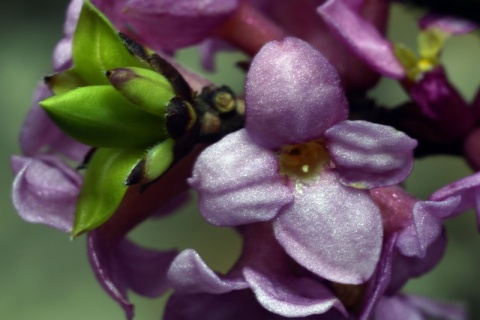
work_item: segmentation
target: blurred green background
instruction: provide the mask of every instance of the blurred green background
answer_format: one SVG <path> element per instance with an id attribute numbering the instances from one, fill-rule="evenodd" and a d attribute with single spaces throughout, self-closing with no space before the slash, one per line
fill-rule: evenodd
<path id="1" fill-rule="evenodd" d="M 13 2 L 2 1 L 0 7 L 1 16 L 0 103 L 2 112 L 0 118 L 0 193 L 2 208 L 0 223 L 0 319 L 24 320 L 31 319 L 47 320 L 80 319 L 102 320 L 107 319 L 123 319 L 123 312 L 101 289 L 94 278 L 87 261 L 84 237 L 70 242 L 68 235 L 46 227 L 24 223 L 15 213 L 10 198 L 12 177 L 9 165 L 10 155 L 19 153 L 17 137 L 24 117 L 29 108 L 33 89 L 42 76 L 51 72 L 51 51 L 62 34 L 63 16 L 67 1 L 49 0 L 36 3 L 22 0 Z M 450 241 L 446 257 L 436 270 L 423 278 L 409 283 L 405 291 L 443 299 L 467 302 L 471 314 L 470 319 L 480 319 L 480 267 L 480 241 L 473 212 L 449 221 L 447 228 Z M 198 250 L 208 263 L 221 271 L 227 270 L 240 250 L 240 241 L 230 230 L 210 227 L 201 220 L 192 203 L 180 213 L 168 218 L 149 221 L 133 232 L 132 237 L 141 244 L 162 249 L 192 247 Z M 453 38 L 447 46 L 443 57 L 449 74 L 467 99 L 471 100 L 480 82 L 480 47 L 478 34 Z M 412 177 L 407 182 L 408 189 L 418 197 L 425 198 L 433 191 L 447 183 L 470 173 L 463 160 L 450 157 L 433 157 L 417 161 Z M 391 22 L 390 38 L 415 47 L 416 28 L 415 19 L 420 13 L 395 7 Z M 234 67 L 234 62 L 242 59 L 241 55 L 223 54 L 220 58 L 217 75 L 208 75 L 218 84 L 226 83 L 238 92 L 242 91 L 242 73 Z M 394 81 L 383 80 L 370 94 L 383 103 L 392 106 L 407 98 Z M 160 319 L 165 298 L 150 300 L 131 295 L 132 301 L 137 305 L 137 320 Z M 180 59 L 192 68 L 200 70 L 195 50 L 188 49 L 179 54 Z"/>

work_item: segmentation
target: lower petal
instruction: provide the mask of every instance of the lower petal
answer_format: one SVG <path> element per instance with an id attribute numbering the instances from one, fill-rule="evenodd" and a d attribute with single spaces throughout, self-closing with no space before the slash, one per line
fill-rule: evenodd
<path id="1" fill-rule="evenodd" d="M 275 236 L 290 256 L 306 268 L 320 276 L 336 282 L 348 284 L 359 284 L 368 280 L 374 271 L 380 256 L 383 232 L 381 218 L 379 210 L 367 191 L 346 187 L 338 182 L 335 173 L 331 171 L 323 171 L 317 183 L 311 185 L 296 193 L 294 203 L 283 211 L 274 221 Z"/>
<path id="2" fill-rule="evenodd" d="M 277 279 L 265 275 L 249 268 L 245 268 L 243 273 L 247 281 L 254 292 L 260 304 L 268 310 L 277 314 L 287 317 L 302 317 L 317 314 L 322 314 L 334 307 L 346 315 L 346 311 L 340 301 L 325 287 L 320 282 L 307 278 L 290 279 L 286 278 L 282 279 Z"/>

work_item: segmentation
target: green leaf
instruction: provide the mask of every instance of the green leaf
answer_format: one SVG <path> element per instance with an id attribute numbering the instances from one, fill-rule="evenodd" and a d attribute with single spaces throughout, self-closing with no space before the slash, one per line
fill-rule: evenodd
<path id="1" fill-rule="evenodd" d="M 154 71 L 138 68 L 117 68 L 107 72 L 108 81 L 126 98 L 139 108 L 144 111 L 164 118 L 166 114 L 166 109 L 168 104 L 175 94 L 169 81 L 162 75 Z"/>
<path id="2" fill-rule="evenodd" d="M 90 231 L 98 227 L 109 219 L 115 212 L 122 200 L 128 188 L 125 184 L 125 180 L 144 153 L 143 149 L 106 149 L 100 148 L 94 154 L 88 166 L 78 200 L 72 236 L 75 237 L 85 232 Z"/>
<path id="3" fill-rule="evenodd" d="M 41 102 L 40 105 L 45 109 L 56 124 L 68 135 L 85 144 L 96 147 L 128 148 L 133 147 L 147 147 L 167 138 L 164 121 L 160 118 L 139 110 L 109 85 L 105 86 L 91 86 L 78 88 L 61 95 L 53 96 Z"/>
<path id="4" fill-rule="evenodd" d="M 135 57 L 130 53 L 115 30 L 113 26 L 103 14 L 89 1 L 85 1 L 83 5 L 73 39 L 73 71 L 75 72 L 88 83 L 92 85 L 107 84 L 108 82 L 105 76 L 107 70 L 123 67 L 139 67 L 148 68 L 148 65 Z"/>

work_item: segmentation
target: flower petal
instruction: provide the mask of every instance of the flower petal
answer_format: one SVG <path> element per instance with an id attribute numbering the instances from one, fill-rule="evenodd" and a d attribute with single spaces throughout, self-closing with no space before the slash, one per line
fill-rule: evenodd
<path id="1" fill-rule="evenodd" d="M 423 320 L 425 319 L 417 309 L 413 306 L 403 300 L 402 297 L 395 296 L 391 297 L 385 297 L 380 300 L 374 312 L 373 320 L 383 320 L 387 319 L 392 320 Z"/>
<path id="2" fill-rule="evenodd" d="M 306 268 L 322 277 L 336 282 L 348 284 L 359 284 L 365 282 L 373 273 L 378 262 L 382 245 L 382 223 L 379 209 L 373 201 L 367 191 L 346 187 L 338 182 L 335 174 L 331 171 L 323 171 L 319 182 L 309 185 L 296 193 L 293 205 L 286 208 L 281 213 L 274 221 L 274 226 L 276 238 L 285 249 L 289 255 Z"/>
<path id="3" fill-rule="evenodd" d="M 245 100 L 246 104 L 246 129 L 255 142 L 267 148 L 277 148 L 285 144 L 292 144 L 312 140 L 320 137 L 325 130 L 339 122 L 346 119 L 348 111 L 347 102 L 340 84 L 337 72 L 325 57 L 304 41 L 289 36 L 282 42 L 274 41 L 265 45 L 255 57 L 247 74 Z"/>
<path id="4" fill-rule="evenodd" d="M 196 320 L 200 319 L 205 320 L 242 320 L 249 319 L 256 320 L 260 319 L 265 320 L 284 320 L 291 319 L 269 312 L 258 303 L 250 290 L 238 290 L 223 294 L 187 294 L 183 295 L 174 293 L 167 303 L 164 318 L 166 320 Z M 324 320 L 339 320 L 338 313 L 333 316 L 329 315 L 320 319 Z M 313 320 L 318 319 L 318 315 L 306 317 L 294 318 L 300 320 Z"/>
<path id="5" fill-rule="evenodd" d="M 426 315 L 447 320 L 467 320 L 467 313 L 465 307 L 451 303 L 444 303 L 437 301 L 432 300 L 428 298 L 419 296 L 412 295 L 404 296 L 404 300 L 418 309 L 422 311 Z"/>
<path id="6" fill-rule="evenodd" d="M 302 317 L 317 314 L 322 314 L 334 307 L 346 315 L 346 311 L 340 301 L 325 287 L 319 282 L 309 278 L 297 279 L 284 279 L 282 280 L 269 277 L 250 268 L 245 268 L 243 273 L 247 281 L 254 292 L 259 303 L 268 310 L 277 314 L 287 317 Z"/>
<path id="7" fill-rule="evenodd" d="M 474 30 L 478 27 L 477 25 L 468 20 L 461 19 L 453 16 L 447 16 L 430 13 L 423 17 L 419 22 L 420 29 L 436 28 L 441 30 L 449 34 L 458 35 L 468 33 Z"/>
<path id="8" fill-rule="evenodd" d="M 169 269 L 167 277 L 170 284 L 176 292 L 183 294 L 186 293 L 208 293 L 219 294 L 241 289 L 248 288 L 248 284 L 242 279 L 228 279 L 225 277 L 218 276 L 213 270 L 209 268 L 195 250 L 188 249 L 179 254 L 172 263 Z"/>
<path id="9" fill-rule="evenodd" d="M 416 203 L 413 209 L 413 222 L 401 232 L 398 238 L 397 246 L 402 254 L 410 257 L 415 256 L 419 258 L 424 258 L 428 248 L 440 235 L 442 228 L 442 217 L 450 215 L 457 206 L 460 201 L 460 197 L 451 197 L 443 201 L 420 201 Z"/>
<path id="10" fill-rule="evenodd" d="M 392 262 L 395 251 L 395 246 L 397 238 L 397 233 L 390 236 L 386 236 L 387 239 L 384 242 L 380 259 L 374 274 L 369 281 L 362 308 L 360 315 L 359 320 L 367 320 L 372 318 L 370 316 L 377 303 L 383 296 L 390 282 L 392 274 Z"/>
<path id="11" fill-rule="evenodd" d="M 331 31 L 333 33 L 360 58 L 362 59 L 376 71 L 385 76 L 397 79 L 402 79 L 405 75 L 405 71 L 395 56 L 391 43 L 385 39 L 375 27 L 361 17 L 359 13 L 355 12 L 352 8 L 345 4 L 346 0 L 329 0 L 319 7 L 318 11 Z"/>
<path id="12" fill-rule="evenodd" d="M 239 0 L 208 0 L 204 1 L 192 0 L 169 0 L 163 1 L 141 0 L 129 0 L 123 9 L 126 19 L 140 39 L 148 46 L 156 50 L 173 50 L 197 43 L 212 35 L 216 28 L 230 16 L 236 10 Z"/>
<path id="13" fill-rule="evenodd" d="M 430 198 L 432 200 L 438 201 L 446 199 L 450 197 L 461 196 L 461 199 L 459 204 L 451 216 L 454 214 L 458 214 L 472 208 L 475 208 L 477 212 L 477 217 L 480 217 L 480 173 L 476 173 L 456 181 L 438 190 L 431 195 Z"/>
<path id="14" fill-rule="evenodd" d="M 432 270 L 440 261 L 443 257 L 445 252 L 447 241 L 444 231 L 442 233 L 427 249 L 425 256 L 422 258 L 404 256 L 396 250 L 397 254 L 395 254 L 393 264 L 392 276 L 388 285 L 387 295 L 397 294 L 400 290 L 410 279 L 418 277 Z"/>
<path id="15" fill-rule="evenodd" d="M 168 288 L 166 280 L 166 273 L 169 266 L 177 253 L 176 251 L 161 252 L 143 248 L 137 246 L 125 239 L 119 242 L 110 243 L 99 231 L 94 231 L 89 234 L 87 243 L 89 260 L 97 279 L 106 292 L 123 308 L 128 319 L 133 319 L 133 306 L 126 295 L 129 288 L 139 294 L 149 297 L 156 297 L 164 293 Z"/>
<path id="16" fill-rule="evenodd" d="M 189 180 L 190 185 L 199 192 L 199 204 L 202 215 L 212 224 L 224 226 L 229 226 L 269 220 L 273 218 L 284 205 L 290 203 L 293 197 L 289 188 L 283 184 L 279 171 L 277 158 L 273 153 L 254 144 L 245 130 L 241 130 L 227 136 L 219 142 L 206 149 L 198 158 L 194 168 L 192 176 Z"/>
<path id="17" fill-rule="evenodd" d="M 413 150 L 417 144 L 416 140 L 412 139 L 402 132 L 398 131 L 391 127 L 362 121 L 345 121 L 327 130 L 325 134 L 332 159 L 339 174 L 340 181 L 346 185 L 358 188 L 372 188 L 397 184 L 406 179 L 413 167 Z"/>
<path id="18" fill-rule="evenodd" d="M 70 232 L 72 229 L 75 209 L 81 181 L 81 177 L 73 169 L 69 167 L 56 157 L 50 156 L 46 156 L 37 159 L 33 158 L 21 157 L 14 156 L 11 161 L 15 177 L 13 184 L 12 196 L 14 206 L 22 219 L 32 223 L 41 223 L 55 228 L 65 232 Z"/>

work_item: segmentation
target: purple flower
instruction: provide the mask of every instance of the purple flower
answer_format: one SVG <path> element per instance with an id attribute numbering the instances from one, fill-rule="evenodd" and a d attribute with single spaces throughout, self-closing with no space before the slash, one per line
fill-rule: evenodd
<path id="1" fill-rule="evenodd" d="M 304 42 L 294 38 L 287 38 L 282 42 L 272 42 L 266 45 L 253 60 L 246 82 L 246 128 L 230 135 L 204 151 L 197 160 L 190 183 L 199 192 L 201 212 L 208 221 L 215 225 L 232 226 L 272 220 L 276 238 L 291 257 L 307 269 L 324 278 L 341 283 L 357 284 L 366 281 L 374 271 L 380 252 L 383 232 L 380 215 L 377 207 L 365 189 L 399 183 L 408 175 L 412 167 L 412 151 L 417 142 L 392 128 L 361 121 L 346 121 L 348 107 L 335 70 L 320 53 Z"/>
<path id="2" fill-rule="evenodd" d="M 381 256 L 373 274 L 367 282 L 360 285 L 346 285 L 330 282 L 317 277 L 296 263 L 276 241 L 271 222 L 252 224 L 239 228 L 244 240 L 243 252 L 234 267 L 225 275 L 218 275 L 205 264 L 194 250 L 186 250 L 178 255 L 173 262 L 168 273 L 168 278 L 175 292 L 168 303 L 165 315 L 165 319 L 193 319 L 200 314 L 203 319 L 231 318 L 236 319 L 248 318 L 275 319 L 317 315 L 316 319 L 341 319 L 346 317 L 363 320 L 383 320 L 387 311 L 391 308 L 391 320 L 401 320 L 407 314 L 426 320 L 429 316 L 439 316 L 443 319 L 465 319 L 464 310 L 458 306 L 442 304 L 418 297 L 406 296 L 398 292 L 410 278 L 419 276 L 431 270 L 440 260 L 445 250 L 446 240 L 439 224 L 442 219 L 451 215 L 458 204 L 460 197 L 452 197 L 443 201 L 419 201 L 398 187 L 386 187 L 372 190 L 372 195 L 381 212 L 385 233 Z"/>
<path id="3" fill-rule="evenodd" d="M 381 74 L 392 78 L 399 79 L 403 78 L 405 74 L 403 67 L 398 61 L 393 51 L 393 48 L 390 42 L 384 38 L 383 34 L 369 21 L 360 14 L 361 4 L 366 1 L 328 0 L 318 8 L 318 13 L 320 14 L 331 31 L 338 39 L 358 57 L 368 64 L 372 69 Z M 382 5 L 382 1 L 375 1 L 378 7 Z"/>
<path id="4" fill-rule="evenodd" d="M 14 206 L 20 217 L 28 222 L 45 224 L 65 232 L 71 232 L 72 228 L 76 202 L 82 179 L 80 175 L 61 160 L 51 155 L 42 155 L 35 158 L 22 157 L 16 156 L 12 157 L 11 163 L 15 177 L 12 190 L 12 197 Z"/>
<path id="5" fill-rule="evenodd" d="M 233 269 L 225 276 L 215 274 L 205 263 L 194 250 L 185 250 L 176 257 L 168 272 L 168 279 L 175 291 L 173 298 L 169 301 L 169 305 L 185 306 L 180 308 L 171 307 L 167 306 L 165 319 L 192 319 L 199 315 L 192 310 L 200 308 L 203 319 L 228 318 L 233 310 L 237 310 L 239 319 L 248 315 L 255 320 L 261 315 L 267 317 L 271 311 L 270 319 L 283 319 L 283 317 L 303 317 L 316 314 L 323 314 L 329 311 L 334 312 L 337 316 L 341 314 L 346 315 L 346 310 L 340 301 L 323 282 L 298 264 L 286 254 L 274 237 L 271 223 L 259 223 L 246 226 L 240 230 L 244 238 L 243 252 Z M 246 292 L 249 287 L 253 293 L 258 303 L 252 298 L 251 294 Z M 254 306 L 242 311 L 238 308 L 246 308 L 248 303 Z M 208 301 L 209 308 L 201 307 Z M 259 308 L 258 302 L 264 309 Z M 238 301 L 235 297 L 242 297 Z"/>
<path id="6" fill-rule="evenodd" d="M 461 200 L 454 213 L 456 214 L 460 214 L 472 208 L 476 210 L 477 216 L 477 221 L 480 230 L 480 173 L 476 173 L 471 175 L 464 178 L 458 180 L 452 183 L 447 185 L 433 193 L 430 198 L 437 201 L 445 200 L 454 197 L 459 196 Z"/>
<path id="7" fill-rule="evenodd" d="M 416 57 L 415 53 L 400 45 L 395 47 L 377 31 L 371 23 L 360 16 L 356 11 L 354 6 L 349 6 L 345 0 L 329 0 L 319 8 L 319 12 L 325 20 L 330 29 L 345 46 L 353 53 L 382 75 L 402 81 L 404 88 L 426 117 L 434 121 L 445 136 L 454 140 L 464 137 L 473 127 L 474 121 L 471 109 L 457 91 L 449 82 L 445 73 L 439 63 L 439 58 L 443 44 L 449 35 L 467 33 L 475 27 L 471 24 L 454 18 L 428 15 L 419 22 L 423 29 L 418 39 L 420 57 Z"/>
<path id="8" fill-rule="evenodd" d="M 169 287 L 166 281 L 166 273 L 171 262 L 177 254 L 177 250 L 162 252 L 141 247 L 134 244 L 125 238 L 118 242 L 113 242 L 104 236 L 101 231 L 96 230 L 88 234 L 88 240 L 87 244 L 89 261 L 97 279 L 105 291 L 124 309 L 127 319 L 133 319 L 134 315 L 134 305 L 128 300 L 127 291 L 131 290 L 140 295 L 153 298 L 164 294 Z"/>

